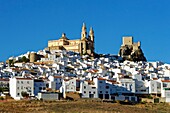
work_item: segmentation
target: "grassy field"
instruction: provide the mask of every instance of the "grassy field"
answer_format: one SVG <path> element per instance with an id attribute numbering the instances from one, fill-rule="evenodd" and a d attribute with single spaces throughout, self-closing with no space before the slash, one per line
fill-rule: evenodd
<path id="1" fill-rule="evenodd" d="M 124 105 L 117 103 L 110 103 L 100 102 L 79 100 L 79 101 L 37 101 L 14 101 L 0 102 L 0 112 L 3 113 L 65 113 L 63 112 L 68 113 L 170 113 L 170 105 L 166 103 L 153 104 L 151 103 L 142 104 L 130 105 Z"/>

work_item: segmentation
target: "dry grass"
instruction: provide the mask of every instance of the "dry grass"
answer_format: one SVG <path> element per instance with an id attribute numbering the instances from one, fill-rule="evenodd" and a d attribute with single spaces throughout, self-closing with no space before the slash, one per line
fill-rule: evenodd
<path id="1" fill-rule="evenodd" d="M 146 104 L 128 105 L 123 105 L 116 103 L 104 103 L 100 102 L 79 100 L 79 101 L 37 101 L 18 101 L 4 102 L 0 102 L 0 112 L 5 113 L 29 113 L 27 112 L 36 113 L 64 113 L 62 112 L 69 113 L 170 113 L 170 105 L 166 104 L 167 103 L 153 104 L 150 103 Z"/>

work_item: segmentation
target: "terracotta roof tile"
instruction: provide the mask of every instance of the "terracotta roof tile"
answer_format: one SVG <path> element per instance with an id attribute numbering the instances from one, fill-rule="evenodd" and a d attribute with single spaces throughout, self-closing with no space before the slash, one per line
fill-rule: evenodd
<path id="1" fill-rule="evenodd" d="M 107 80 L 104 78 L 98 78 L 98 80 Z"/>
<path id="2" fill-rule="evenodd" d="M 32 78 L 15 78 L 18 80 L 32 80 Z"/>
<path id="3" fill-rule="evenodd" d="M 54 76 L 54 78 L 62 78 L 62 76 Z"/>
<path id="4" fill-rule="evenodd" d="M 162 80 L 162 82 L 170 82 L 170 80 Z"/>
<path id="5" fill-rule="evenodd" d="M 158 80 L 158 78 L 153 78 L 153 80 Z"/>

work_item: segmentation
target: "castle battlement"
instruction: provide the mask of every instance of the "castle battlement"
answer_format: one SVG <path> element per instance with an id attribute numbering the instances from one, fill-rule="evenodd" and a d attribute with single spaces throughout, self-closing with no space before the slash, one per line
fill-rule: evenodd
<path id="1" fill-rule="evenodd" d="M 136 42 L 133 42 L 133 37 L 131 36 L 125 36 L 127 37 L 123 37 L 122 40 L 122 44 L 119 51 L 118 55 L 125 59 L 137 61 L 146 61 L 146 58 L 145 58 L 141 49 L 141 45 L 140 41 Z"/>

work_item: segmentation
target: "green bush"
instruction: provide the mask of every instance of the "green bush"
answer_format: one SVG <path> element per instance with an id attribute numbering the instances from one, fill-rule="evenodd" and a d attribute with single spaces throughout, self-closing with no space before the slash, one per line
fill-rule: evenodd
<path id="1" fill-rule="evenodd" d="M 139 102 L 142 104 L 146 104 L 148 102 L 144 101 Z"/>
<path id="2" fill-rule="evenodd" d="M 4 100 L 4 98 L 2 97 L 0 97 L 0 100 Z"/>
<path id="3" fill-rule="evenodd" d="M 152 99 L 154 98 L 150 95 L 148 95 L 147 97 L 148 99 Z"/>
<path id="4" fill-rule="evenodd" d="M 120 104 L 120 100 L 116 100 L 115 102 L 119 104 Z"/>
<path id="5" fill-rule="evenodd" d="M 28 97 L 30 95 L 26 92 L 22 91 L 21 94 L 23 97 Z"/>
<path id="6" fill-rule="evenodd" d="M 0 92 L 9 91 L 9 88 L 7 87 L 0 87 Z"/>

